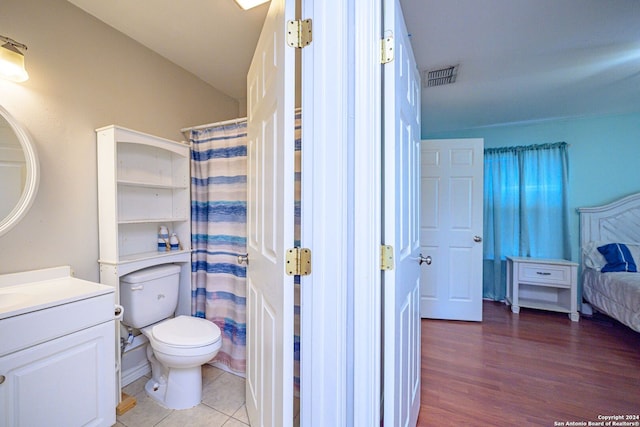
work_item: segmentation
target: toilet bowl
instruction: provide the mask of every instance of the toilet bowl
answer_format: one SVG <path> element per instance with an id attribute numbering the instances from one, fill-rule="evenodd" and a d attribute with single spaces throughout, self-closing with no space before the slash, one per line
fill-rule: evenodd
<path id="1" fill-rule="evenodd" d="M 149 342 L 146 352 L 151 365 L 152 377 L 145 385 L 145 391 L 150 397 L 161 405 L 170 409 L 185 409 L 193 407 L 201 403 L 202 387 L 201 366 L 215 357 L 222 344 L 221 332 L 217 325 L 205 319 L 182 315 L 171 317 L 177 306 L 180 267 L 175 265 L 163 265 L 137 271 L 122 277 L 120 283 L 120 298 L 124 311 L 122 322 L 126 325 L 138 329 L 148 338 Z"/>
<path id="2" fill-rule="evenodd" d="M 211 322 L 204 319 L 187 316 L 178 316 L 141 329 L 142 333 L 150 340 L 147 355 L 152 365 L 152 377 L 145 386 L 145 390 L 149 396 L 163 406 L 172 409 L 188 409 L 201 403 L 202 387 L 201 366 L 212 359 L 217 354 L 222 342 L 219 328 Z"/>

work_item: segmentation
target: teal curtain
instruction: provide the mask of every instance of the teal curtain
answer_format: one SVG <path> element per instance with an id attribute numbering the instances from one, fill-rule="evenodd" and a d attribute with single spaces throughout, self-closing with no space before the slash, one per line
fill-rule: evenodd
<path id="1" fill-rule="evenodd" d="M 506 294 L 506 256 L 514 256 L 565 259 L 571 259 L 568 225 L 568 178 L 569 168 L 566 142 L 559 143 L 484 149 L 484 199 L 483 297 L 498 301 L 504 299 Z"/>

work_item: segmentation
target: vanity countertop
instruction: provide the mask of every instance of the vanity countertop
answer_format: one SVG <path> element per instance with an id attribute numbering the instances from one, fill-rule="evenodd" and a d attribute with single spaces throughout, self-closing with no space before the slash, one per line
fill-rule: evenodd
<path id="1" fill-rule="evenodd" d="M 84 280 L 73 277 L 70 267 L 66 266 L 26 272 L 0 275 L 0 320 L 27 313 L 102 295 L 114 293 L 114 287 Z"/>

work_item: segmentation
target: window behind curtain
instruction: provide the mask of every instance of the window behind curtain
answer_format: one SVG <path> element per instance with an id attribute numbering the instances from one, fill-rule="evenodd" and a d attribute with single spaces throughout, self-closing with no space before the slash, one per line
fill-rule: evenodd
<path id="1" fill-rule="evenodd" d="M 506 287 L 506 256 L 518 256 L 569 259 L 571 255 L 569 242 L 567 197 L 568 167 L 567 143 L 562 142 L 551 144 L 485 149 L 484 162 L 484 257 L 483 297 L 497 300 L 505 299 Z"/>

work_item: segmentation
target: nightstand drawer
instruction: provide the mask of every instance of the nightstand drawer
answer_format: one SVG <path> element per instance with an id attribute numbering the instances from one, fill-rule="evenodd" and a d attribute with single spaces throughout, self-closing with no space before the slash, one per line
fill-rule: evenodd
<path id="1" fill-rule="evenodd" d="M 569 288 L 571 287 L 571 269 L 569 266 L 545 264 L 526 263 L 519 265 L 517 276 L 517 281 L 533 284 L 539 284 L 547 286 L 552 285 Z"/>

